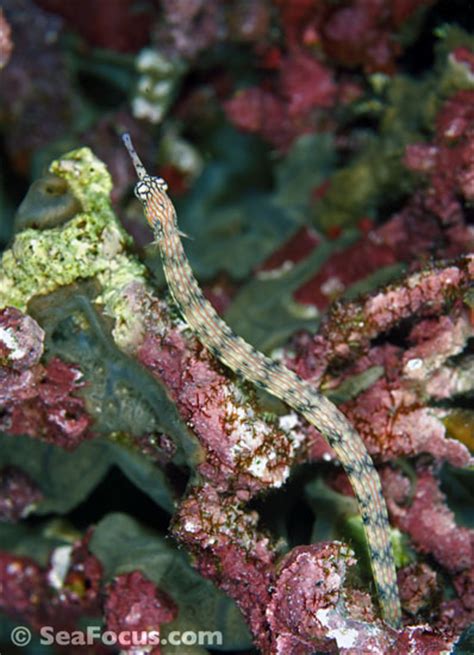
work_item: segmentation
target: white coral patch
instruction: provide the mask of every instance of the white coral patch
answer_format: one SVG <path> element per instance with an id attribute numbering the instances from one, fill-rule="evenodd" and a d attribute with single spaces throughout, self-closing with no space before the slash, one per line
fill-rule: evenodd
<path id="1" fill-rule="evenodd" d="M 332 276 L 323 283 L 320 288 L 322 293 L 327 296 L 332 296 L 336 294 L 342 293 L 344 291 L 345 287 L 341 280 L 336 276 Z"/>
<path id="2" fill-rule="evenodd" d="M 24 357 L 28 352 L 20 346 L 16 335 L 14 331 L 10 328 L 6 328 L 0 327 L 0 342 L 4 343 L 9 350 L 8 358 L 12 360 L 20 359 Z"/>
<path id="3" fill-rule="evenodd" d="M 299 419 L 296 413 L 290 411 L 290 413 L 279 417 L 279 427 L 285 431 L 289 431 L 296 427 L 299 423 Z"/>
<path id="4" fill-rule="evenodd" d="M 57 589 L 62 589 L 64 581 L 71 562 L 71 555 L 73 547 L 69 545 L 57 547 L 53 552 L 51 558 L 51 567 L 48 574 L 48 580 L 51 586 Z"/>

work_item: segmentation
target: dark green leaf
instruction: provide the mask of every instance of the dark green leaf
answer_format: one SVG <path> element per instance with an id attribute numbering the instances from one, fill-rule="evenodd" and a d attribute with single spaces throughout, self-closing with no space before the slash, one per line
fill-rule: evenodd
<path id="1" fill-rule="evenodd" d="M 16 466 L 24 470 L 39 486 L 45 498 L 35 509 L 37 514 L 57 513 L 62 514 L 66 513 L 83 501 L 103 478 L 111 464 L 106 445 L 99 441 L 85 442 L 74 452 L 67 452 L 60 448 L 28 437 L 0 435 L 0 467 L 9 466 Z"/>

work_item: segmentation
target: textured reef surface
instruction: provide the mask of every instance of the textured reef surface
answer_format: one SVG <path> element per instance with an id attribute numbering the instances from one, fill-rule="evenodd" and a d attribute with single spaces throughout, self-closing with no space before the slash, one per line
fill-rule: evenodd
<path id="1" fill-rule="evenodd" d="M 432 655 L 474 653 L 474 515 L 473 511 L 474 389 L 474 35 L 474 15 L 467 18 L 461 1 L 409 0 L 238 0 L 84 3 L 82 13 L 57 0 L 4 0 L 0 14 L 0 385 L 0 652 L 11 652 L 10 630 L 26 624 L 34 635 L 24 653 L 104 653 L 204 655 L 216 651 L 237 655 L 390 654 Z M 378 470 L 388 508 L 404 622 L 398 632 L 382 622 L 373 586 L 362 522 L 346 475 L 321 434 L 290 409 L 224 368 L 187 328 L 167 290 L 157 250 L 133 193 L 134 175 L 118 134 L 129 130 L 150 173 L 166 177 L 176 206 L 188 256 L 207 298 L 235 332 L 300 375 L 339 406 L 363 438 Z M 76 635 L 76 641 L 46 646 L 39 639 L 43 627 Z M 81 640 L 87 625 L 118 635 L 116 644 Z M 142 636 L 130 644 L 129 631 Z"/>

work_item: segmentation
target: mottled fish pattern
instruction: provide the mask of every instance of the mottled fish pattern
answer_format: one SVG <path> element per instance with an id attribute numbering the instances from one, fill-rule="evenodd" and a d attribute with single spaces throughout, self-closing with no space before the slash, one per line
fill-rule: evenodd
<path id="1" fill-rule="evenodd" d="M 166 192 L 167 186 L 163 179 L 149 176 L 133 148 L 129 135 L 124 135 L 123 140 L 133 161 L 139 180 L 135 188 L 135 194 L 144 205 L 145 215 L 152 229 L 161 254 L 166 279 L 171 293 L 185 320 L 205 347 L 219 360 L 239 375 L 280 399 L 303 416 L 321 432 L 335 452 L 349 479 L 357 499 L 366 534 L 374 578 L 382 614 L 385 621 L 395 627 L 399 625 L 401 614 L 393 552 L 390 540 L 388 516 L 379 476 L 360 436 L 334 404 L 305 381 L 281 364 L 268 358 L 238 336 L 225 324 L 204 296 L 192 272 L 181 242 L 175 209 Z"/>

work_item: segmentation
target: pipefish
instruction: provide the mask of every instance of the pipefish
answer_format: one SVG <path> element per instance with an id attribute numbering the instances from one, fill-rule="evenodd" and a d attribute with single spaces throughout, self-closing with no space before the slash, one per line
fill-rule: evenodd
<path id="1" fill-rule="evenodd" d="M 184 319 L 200 341 L 214 356 L 240 376 L 280 399 L 299 413 L 319 430 L 335 452 L 349 479 L 357 500 L 366 535 L 374 579 L 382 615 L 385 621 L 395 627 L 400 624 L 401 614 L 394 559 L 390 538 L 387 510 L 378 474 L 361 438 L 340 410 L 329 400 L 291 370 L 262 354 L 232 331 L 205 298 L 193 274 L 180 238 L 185 235 L 179 230 L 176 211 L 167 193 L 167 185 L 163 179 L 148 175 L 133 146 L 129 134 L 124 134 L 122 138 L 132 160 L 139 180 L 135 187 L 135 194 L 144 206 L 145 215 L 159 247 L 165 275 L 170 292 Z"/>

